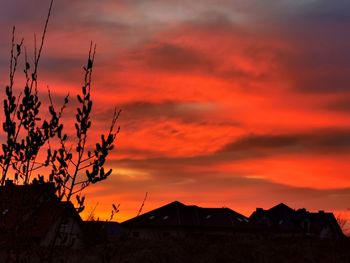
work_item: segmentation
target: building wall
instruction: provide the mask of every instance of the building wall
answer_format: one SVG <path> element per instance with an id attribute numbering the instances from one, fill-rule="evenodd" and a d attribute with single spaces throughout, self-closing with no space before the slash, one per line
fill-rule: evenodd
<path id="1" fill-rule="evenodd" d="M 243 238 L 249 238 L 252 234 L 251 232 L 244 229 L 222 228 L 197 228 L 175 227 L 135 227 L 129 228 L 126 232 L 128 237 L 132 238 L 155 239 L 159 239 L 171 237 L 180 238 L 200 236 L 233 236 Z"/>
<path id="2" fill-rule="evenodd" d="M 73 217 L 63 219 L 59 219 L 54 223 L 45 237 L 41 240 L 40 245 L 43 246 L 50 246 L 54 244 L 56 246 L 60 246 L 74 248 L 74 249 L 79 248 L 83 246 L 83 234 L 82 229 L 79 222 Z"/>

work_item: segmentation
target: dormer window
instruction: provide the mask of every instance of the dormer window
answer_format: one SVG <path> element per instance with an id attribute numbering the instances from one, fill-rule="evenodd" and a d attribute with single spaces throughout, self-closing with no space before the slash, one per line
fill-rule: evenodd
<path id="1" fill-rule="evenodd" d="M 152 216 L 149 217 L 150 220 L 152 220 L 156 217 L 152 215 Z"/>

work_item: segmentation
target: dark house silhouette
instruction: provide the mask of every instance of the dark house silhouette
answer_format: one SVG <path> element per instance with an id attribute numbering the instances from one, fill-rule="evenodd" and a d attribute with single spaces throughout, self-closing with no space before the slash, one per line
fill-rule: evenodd
<path id="1" fill-rule="evenodd" d="M 295 210 L 282 203 L 281 203 L 267 210 L 261 208 L 257 208 L 250 217 L 250 222 L 257 232 L 261 232 L 279 234 L 297 234 L 306 235 L 323 238 L 335 238 L 342 237 L 343 235 L 342 231 L 336 219 L 332 213 L 321 211 L 317 213 L 310 212 L 304 209 Z"/>
<path id="2" fill-rule="evenodd" d="M 126 221 L 121 224 L 124 228 L 129 229 L 131 237 L 154 238 L 168 236 L 188 236 L 202 234 L 230 234 L 243 232 L 247 230 L 249 221 L 248 218 L 228 208 L 204 208 L 193 205 L 186 205 L 177 201 L 175 201 L 166 205 Z"/>
<path id="3" fill-rule="evenodd" d="M 85 239 L 85 243 L 88 245 L 92 245 L 101 244 L 107 242 L 112 242 L 119 239 L 121 236 L 125 235 L 125 231 L 123 227 L 117 222 L 106 221 L 102 221 L 96 220 L 98 221 L 84 221 L 83 223 L 83 227 Z"/>
<path id="4" fill-rule="evenodd" d="M 278 231 L 292 232 L 300 229 L 296 224 L 296 215 L 294 210 L 286 205 L 281 203 L 267 210 L 261 208 L 257 208 L 255 212 L 254 211 L 250 217 L 250 221 L 252 225 L 263 228 L 268 228 L 269 230 Z"/>
<path id="5" fill-rule="evenodd" d="M 53 245 L 71 247 L 78 247 L 82 245 L 82 221 L 71 202 L 60 202 L 56 196 L 54 186 L 50 184 L 14 185 L 9 180 L 5 186 L 0 187 L 0 246 L 4 247 L 23 246 L 28 245 L 49 246 Z"/>

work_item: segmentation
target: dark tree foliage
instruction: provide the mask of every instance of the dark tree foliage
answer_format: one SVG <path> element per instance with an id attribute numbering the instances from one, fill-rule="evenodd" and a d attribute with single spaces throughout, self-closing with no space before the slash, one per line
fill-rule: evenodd
<path id="1" fill-rule="evenodd" d="M 81 93 L 76 96 L 78 104 L 75 117 L 75 136 L 66 134 L 62 120 L 63 112 L 70 102 L 69 94 L 65 98 L 60 107 L 56 109 L 51 96 L 50 89 L 48 89 L 49 104 L 47 113 L 43 114 L 43 106 L 38 94 L 38 70 L 52 8 L 53 0 L 51 1 L 40 44 L 38 48 L 35 40 L 34 60 L 32 64 L 28 61 L 23 39 L 16 44 L 15 37 L 15 28 L 13 29 L 9 76 L 9 83 L 6 87 L 3 103 L 4 120 L 2 128 L 5 135 L 5 140 L 2 144 L 2 151 L 0 155 L 0 185 L 3 186 L 9 178 L 16 184 L 26 184 L 52 182 L 55 186 L 56 193 L 60 200 L 69 201 L 75 196 L 78 204 L 77 210 L 81 212 L 84 208 L 84 202 L 85 198 L 81 196 L 81 191 L 90 185 L 106 179 L 111 174 L 112 170 L 105 171 L 104 167 L 109 153 L 113 149 L 115 140 L 120 128 L 115 129 L 116 124 L 120 111 L 114 111 L 111 125 L 108 132 L 100 136 L 100 141 L 95 143 L 95 147 L 91 147 L 91 137 L 88 144 L 87 136 L 92 124 L 91 115 L 93 104 L 91 93 L 91 82 L 96 50 L 96 46 L 91 43 L 87 61 L 84 71 L 84 78 Z M 20 57 L 24 54 L 24 61 L 23 70 L 25 78 L 24 88 L 18 93 L 14 87 Z"/>

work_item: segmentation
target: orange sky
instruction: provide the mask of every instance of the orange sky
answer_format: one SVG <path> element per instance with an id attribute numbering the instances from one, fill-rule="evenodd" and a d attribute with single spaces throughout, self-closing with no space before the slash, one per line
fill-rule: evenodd
<path id="1" fill-rule="evenodd" d="M 321 209 L 345 213 L 349 209 L 350 193 L 350 51 L 349 30 L 350 4 L 345 0 L 263 1 L 224 0 L 214 1 L 123 1 L 101 0 L 70 1 L 62 0 L 55 4 L 41 66 L 40 78 L 41 90 L 45 94 L 47 84 L 59 99 L 68 92 L 77 92 L 81 86 L 82 66 L 85 62 L 90 40 L 97 42 L 97 55 L 93 81 L 94 123 L 91 140 L 107 128 L 114 105 L 123 110 L 120 120 L 121 131 L 114 151 L 107 165 L 113 169 L 113 173 L 108 180 L 92 186 L 85 192 L 88 200 L 86 213 L 98 203 L 96 214 L 102 218 L 108 218 L 112 203 L 121 203 L 120 212 L 115 219 L 121 221 L 137 214 L 145 193 L 150 193 L 144 209 L 148 210 L 175 200 L 196 205 L 218 207 L 227 206 L 248 216 L 256 207 L 268 208 L 279 202 L 284 202 L 295 208 L 305 207 L 311 210 Z M 40 33 L 47 8 L 41 1 L 3 0 L 0 12 L 0 84 L 4 87 L 7 83 L 7 72 L 12 24 L 17 26 L 17 35 L 25 37 L 28 50 L 32 48 L 33 32 Z M 74 105 L 66 113 L 74 112 Z"/>

